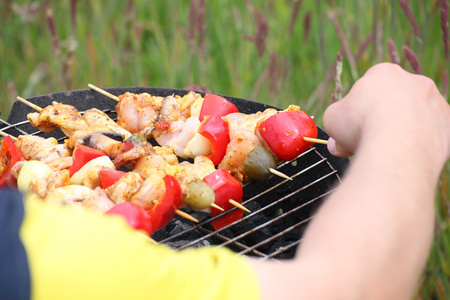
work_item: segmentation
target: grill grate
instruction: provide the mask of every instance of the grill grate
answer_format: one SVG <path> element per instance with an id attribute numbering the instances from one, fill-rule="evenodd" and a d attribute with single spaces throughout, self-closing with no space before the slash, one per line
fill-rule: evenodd
<path id="1" fill-rule="evenodd" d="M 293 181 L 273 176 L 267 183 L 249 182 L 244 185 L 243 205 L 249 209 L 251 213 L 245 212 L 243 218 L 217 231 L 213 230 L 209 222 L 226 214 L 226 212 L 212 219 L 209 214 L 183 209 L 199 220 L 197 224 L 177 216 L 163 229 L 153 234 L 155 240 L 180 250 L 185 248 L 212 245 L 227 247 L 240 254 L 255 256 L 261 259 L 282 258 L 292 258 L 298 245 L 301 241 L 301 237 L 314 212 L 326 196 L 333 192 L 336 185 L 340 183 L 341 177 L 349 161 L 331 156 L 323 145 L 315 145 L 292 161 L 279 164 L 278 170 L 291 177 Z M 81 90 L 35 97 L 28 100 L 42 107 L 56 101 L 73 105 L 81 111 L 94 107 L 101 109 L 112 118 L 116 118 L 114 108 L 115 102 L 90 90 Z M 7 122 L 0 119 L 2 130 L 12 135 L 27 134 L 56 138 L 60 143 L 66 138 L 60 130 L 47 134 L 37 131 L 29 123 L 25 115 L 33 110 L 20 103 L 15 103 Z M 127 91 L 136 93 L 147 92 L 151 94 L 165 96 L 173 94 L 183 95 L 189 91 L 169 89 L 128 87 L 107 89 L 111 94 L 119 95 Z M 270 106 L 264 104 L 225 96 L 236 105 L 241 112 L 250 113 L 263 110 Z M 319 127 L 319 138 L 327 138 L 326 134 Z"/>

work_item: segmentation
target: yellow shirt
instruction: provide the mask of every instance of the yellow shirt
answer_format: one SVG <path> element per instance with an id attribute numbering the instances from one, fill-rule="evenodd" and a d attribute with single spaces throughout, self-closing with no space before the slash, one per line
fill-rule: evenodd
<path id="1" fill-rule="evenodd" d="M 209 299 L 260 299 L 259 288 L 256 275 L 247 259 L 236 254 L 227 249 L 210 247 L 197 249 L 190 249 L 176 252 L 164 245 L 153 245 L 141 237 L 118 216 L 104 216 L 89 212 L 77 211 L 63 207 L 51 206 L 34 199 L 27 199 L 25 203 L 25 215 L 20 234 L 28 256 L 31 278 L 31 289 L 32 299 L 78 299 Z"/>

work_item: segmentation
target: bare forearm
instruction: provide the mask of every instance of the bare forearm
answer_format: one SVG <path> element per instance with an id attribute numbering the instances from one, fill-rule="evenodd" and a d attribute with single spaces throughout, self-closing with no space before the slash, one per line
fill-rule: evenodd
<path id="1" fill-rule="evenodd" d="M 305 260 L 320 261 L 320 269 L 331 281 L 335 280 L 337 289 L 345 293 L 345 287 L 353 286 L 352 293 L 357 291 L 362 294 L 345 295 L 347 297 L 354 296 L 359 299 L 368 298 L 398 299 L 398 297 L 411 295 L 396 295 L 395 292 L 412 293 L 427 258 L 433 231 L 433 218 L 434 190 L 439 172 L 438 168 L 428 165 L 421 150 L 412 148 L 408 153 L 394 146 L 381 149 L 374 143 L 387 141 L 374 140 L 366 144 L 362 144 L 351 170 L 340 188 L 326 201 L 307 231 L 298 256 L 299 265 Z M 339 276 L 345 273 L 344 279 Z"/>

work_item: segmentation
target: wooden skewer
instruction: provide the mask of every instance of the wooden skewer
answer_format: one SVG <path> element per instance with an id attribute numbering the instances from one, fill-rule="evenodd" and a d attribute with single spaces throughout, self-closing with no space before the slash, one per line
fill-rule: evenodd
<path id="1" fill-rule="evenodd" d="M 88 87 L 108 97 L 118 102 L 121 100 L 118 97 L 106 91 L 95 86 L 91 84 L 88 84 Z"/>
<path id="2" fill-rule="evenodd" d="M 224 211 L 224 209 L 216 204 L 214 203 L 213 202 L 210 206 L 222 211 Z"/>
<path id="3" fill-rule="evenodd" d="M 199 221 L 195 218 L 188 214 L 180 210 L 176 210 L 175 213 L 180 216 L 187 219 L 192 221 L 196 223 L 199 223 Z"/>
<path id="4" fill-rule="evenodd" d="M 43 110 L 42 108 L 34 104 L 19 96 L 17 96 L 16 99 L 23 103 L 40 112 Z"/>
<path id="5" fill-rule="evenodd" d="M 182 211 L 177 209 L 176 211 L 175 209 L 175 213 L 180 216 L 187 219 L 197 223 L 199 223 L 199 221 L 195 218 L 188 214 Z M 152 203 L 156 204 L 157 202 L 158 204 L 158 200 L 152 200 Z"/>
<path id="6" fill-rule="evenodd" d="M 292 178 L 277 170 L 272 168 L 269 168 L 269 171 L 273 174 L 280 177 L 290 180 L 294 180 Z"/>
<path id="7" fill-rule="evenodd" d="M 18 139 L 17 138 L 6 133 L 2 131 L 0 131 L 0 135 L 5 137 L 10 136 L 14 141 Z"/>
<path id="8" fill-rule="evenodd" d="M 324 145 L 328 144 L 328 141 L 326 140 L 319 139 L 307 137 L 304 137 L 304 140 L 308 142 L 318 143 L 320 144 L 324 144 Z"/>
<path id="9" fill-rule="evenodd" d="M 230 199 L 229 202 L 231 204 L 238 208 L 243 210 L 249 213 L 250 213 L 252 212 L 245 207 L 239 203 L 232 199 Z"/>

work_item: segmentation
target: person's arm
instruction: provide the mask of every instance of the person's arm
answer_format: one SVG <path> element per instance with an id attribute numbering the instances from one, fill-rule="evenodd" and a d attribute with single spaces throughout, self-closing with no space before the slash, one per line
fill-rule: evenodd
<path id="1" fill-rule="evenodd" d="M 331 137 L 329 144 L 329 151 L 338 156 L 355 155 L 353 163 L 339 188 L 323 204 L 308 228 L 294 260 L 280 264 L 252 261 L 259 276 L 263 299 L 405 299 L 411 298 L 427 258 L 432 240 L 434 220 L 434 194 L 441 168 L 449 158 L 450 140 L 450 108 L 431 80 L 422 76 L 409 74 L 396 65 L 382 64 L 369 70 L 364 77 L 357 82 L 346 97 L 329 108 L 324 115 L 324 127 Z"/>

